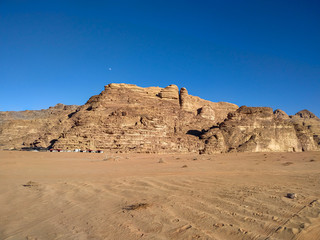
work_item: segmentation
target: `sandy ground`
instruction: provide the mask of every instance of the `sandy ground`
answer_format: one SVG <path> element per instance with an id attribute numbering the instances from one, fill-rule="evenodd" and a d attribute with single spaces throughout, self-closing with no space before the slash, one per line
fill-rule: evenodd
<path id="1" fill-rule="evenodd" d="M 303 239 L 307 240 L 320 239 L 320 152 L 298 153 L 240 153 L 212 155 L 192 155 L 108 154 L 105 160 L 106 154 L 80 153 L 58 153 L 14 152 L 0 151 L 0 239 L 149 239 Z M 291 199 L 286 197 L 287 193 L 297 193 L 297 198 Z"/>

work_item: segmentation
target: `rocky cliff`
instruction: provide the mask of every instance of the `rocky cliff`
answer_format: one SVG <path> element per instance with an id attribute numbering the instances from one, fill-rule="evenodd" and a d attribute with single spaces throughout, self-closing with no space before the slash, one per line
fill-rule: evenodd
<path id="1" fill-rule="evenodd" d="M 75 105 L 69 105 L 57 104 L 56 106 L 41 110 L 13 112 L 0 112 L 0 149 L 17 149 L 35 147 L 50 147 L 53 143 L 60 135 L 63 132 L 70 128 L 72 124 L 70 120 L 69 115 L 79 107 Z"/>
<path id="2" fill-rule="evenodd" d="M 74 123 L 72 128 L 64 132 L 54 145 L 55 148 L 68 148 L 72 149 L 76 148 L 105 149 L 118 152 L 147 152 L 151 153 L 172 152 L 198 152 L 202 148 L 204 143 L 198 137 L 203 128 L 207 128 L 224 119 L 228 113 L 234 111 L 238 108 L 236 105 L 228 103 L 212 103 L 199 98 L 196 104 L 192 102 L 192 97 L 182 100 L 189 105 L 188 111 L 184 110 L 181 104 L 181 93 L 176 85 L 171 85 L 165 88 L 142 88 L 134 85 L 122 84 L 109 84 L 101 94 L 91 97 L 85 105 L 81 106 L 78 110 L 71 118 Z M 204 114 L 202 108 L 206 109 L 207 104 L 214 106 L 209 113 Z M 190 97 L 185 91 L 184 96 Z"/>
<path id="3" fill-rule="evenodd" d="M 282 111 L 276 110 L 274 113 L 271 108 L 265 107 L 249 107 L 243 106 L 233 113 L 229 113 L 228 118 L 217 127 L 207 130 L 200 136 L 206 143 L 203 152 L 208 153 L 230 152 L 234 151 L 241 152 L 274 152 L 287 151 L 291 152 L 312 151 L 318 150 L 319 146 L 314 139 L 314 133 L 300 124 L 294 124 L 286 114 Z"/>
<path id="4" fill-rule="evenodd" d="M 239 107 L 234 104 L 223 102 L 211 102 L 188 94 L 188 91 L 184 88 L 179 89 L 176 85 L 171 85 L 165 88 L 155 87 L 144 88 L 129 84 L 110 84 L 98 95 L 92 96 L 83 106 L 67 106 L 59 104 L 46 110 L 17 112 L 0 112 L 0 149 L 7 149 L 29 147 L 49 147 L 65 149 L 103 149 L 109 151 L 120 152 L 168 153 L 181 152 L 214 153 L 236 151 L 264 152 L 269 151 L 308 151 L 319 150 L 320 119 L 306 110 L 289 117 L 286 113 L 280 110 L 273 112 L 271 108 L 253 107 Z"/>

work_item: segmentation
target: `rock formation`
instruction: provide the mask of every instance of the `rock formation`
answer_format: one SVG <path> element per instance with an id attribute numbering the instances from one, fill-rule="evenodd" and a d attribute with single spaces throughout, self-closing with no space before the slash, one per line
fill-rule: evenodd
<path id="1" fill-rule="evenodd" d="M 282 110 L 278 109 L 277 108 L 274 112 L 275 117 L 281 119 L 289 119 L 289 116 Z"/>
<path id="2" fill-rule="evenodd" d="M 91 97 L 85 105 L 81 106 L 77 112 L 73 114 L 71 120 L 74 121 L 74 126 L 63 134 L 54 144 L 54 148 L 67 148 L 72 149 L 77 148 L 106 149 L 118 152 L 148 152 L 152 153 L 167 152 L 198 152 L 203 144 L 198 137 L 203 128 L 209 127 L 217 123 L 215 119 L 207 116 L 206 110 L 199 114 L 197 110 L 200 106 L 206 109 L 205 104 L 209 101 L 198 99 L 198 105 L 193 107 L 191 112 L 182 110 L 180 100 L 178 87 L 175 85 L 171 85 L 165 88 L 141 88 L 134 85 L 120 84 L 109 84 L 101 94 Z M 218 109 L 211 109 L 210 114 L 215 117 L 215 110 L 216 110 L 218 115 L 225 118 L 228 112 L 238 109 L 237 105 L 226 103 L 220 103 L 226 110 L 222 112 Z"/>
<path id="3" fill-rule="evenodd" d="M 67 106 L 60 104 L 45 110 L 16 112 L 0 112 L 0 149 L 7 149 L 29 147 L 49 147 L 65 149 L 101 149 L 114 152 L 169 153 L 179 152 L 214 153 L 237 151 L 242 152 L 299 151 L 308 151 L 319 150 L 320 120 L 313 114 L 305 110 L 289 117 L 286 113 L 280 110 L 273 112 L 271 108 L 259 107 L 248 107 L 244 106 L 240 108 L 234 104 L 222 102 L 212 102 L 190 95 L 185 88 L 178 89 L 177 85 L 171 85 L 165 88 L 155 87 L 142 88 L 131 84 L 113 84 L 106 85 L 104 90 L 98 95 L 92 96 L 83 106 Z"/>
<path id="4" fill-rule="evenodd" d="M 210 129 L 200 137 L 206 141 L 205 147 L 203 150 L 204 153 L 229 152 L 233 151 L 242 152 L 268 152 L 291 151 L 299 152 L 302 151 L 302 147 L 296 132 L 294 125 L 289 122 L 275 116 L 271 108 L 263 107 L 250 107 L 242 106 L 237 111 L 229 114 L 227 119 L 216 128 Z"/>
<path id="5" fill-rule="evenodd" d="M 215 115 L 215 111 L 208 105 L 206 105 L 198 109 L 199 115 L 204 118 L 211 120 L 215 120 L 216 119 Z"/>
<path id="6" fill-rule="evenodd" d="M 220 122 L 224 120 L 230 111 L 231 108 L 233 112 L 237 107 L 235 104 L 223 102 L 213 102 L 201 99 L 201 98 L 195 96 L 189 95 L 187 89 L 183 88 L 181 88 L 180 93 L 180 106 L 182 110 L 196 114 L 199 114 L 203 116 L 201 117 L 207 118 L 216 122 Z"/>
<path id="7" fill-rule="evenodd" d="M 165 88 L 160 90 L 162 91 L 159 92 L 159 97 L 162 98 L 168 99 L 172 99 L 174 100 L 179 99 L 179 90 L 177 86 L 175 85 L 170 85 Z"/>
<path id="8" fill-rule="evenodd" d="M 300 140 L 302 145 L 302 149 L 305 151 L 314 151 L 319 149 L 320 143 L 320 119 L 315 115 L 309 111 L 307 110 L 303 110 L 290 117 L 290 122 L 294 124 L 297 132 L 297 136 L 298 136 Z"/>
<path id="9" fill-rule="evenodd" d="M 0 149 L 17 149 L 35 147 L 42 147 L 46 148 L 51 146 L 55 140 L 59 137 L 61 133 L 68 129 L 73 125 L 69 115 L 79 107 L 75 105 L 69 105 L 57 104 L 57 105 L 48 109 L 42 110 L 14 112 L 0 112 Z"/>

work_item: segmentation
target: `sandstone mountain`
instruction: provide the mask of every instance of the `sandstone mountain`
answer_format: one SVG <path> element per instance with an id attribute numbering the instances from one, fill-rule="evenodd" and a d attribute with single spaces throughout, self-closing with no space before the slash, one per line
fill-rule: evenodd
<path id="1" fill-rule="evenodd" d="M 59 104 L 46 110 L 15 112 L 0 112 L 0 149 L 14 149 L 41 147 L 45 148 L 78 149 L 101 149 L 116 152 L 172 153 L 176 152 L 217 153 L 237 151 L 241 152 L 292 151 L 309 151 L 320 150 L 320 119 L 306 109 L 293 116 L 289 116 L 279 109 L 273 112 L 271 108 L 238 106 L 234 104 L 223 102 L 213 102 L 189 95 L 185 88 L 180 89 L 175 85 L 171 85 L 165 88 L 155 87 L 144 88 L 128 84 L 108 84 L 100 94 L 92 97 L 82 106 L 68 106 Z"/>

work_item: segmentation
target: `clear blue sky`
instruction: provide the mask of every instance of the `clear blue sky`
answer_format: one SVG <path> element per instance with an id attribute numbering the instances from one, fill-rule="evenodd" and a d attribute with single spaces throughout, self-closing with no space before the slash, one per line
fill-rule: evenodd
<path id="1" fill-rule="evenodd" d="M 291 115 L 302 109 L 308 109 L 320 117 L 320 1 L 271 0 L 235 1 L 208 0 L 180 1 L 151 0 L 145 1 L 86 1 L 50 0 L 32 1 L 0 0 L 0 111 L 35 109 L 47 108 L 57 103 L 72 104 L 84 104 L 90 96 L 100 93 L 106 84 L 113 82 L 131 83 L 140 86 L 157 86 L 164 87 L 172 83 L 187 88 L 190 94 L 212 101 L 225 101 L 248 106 L 268 106 L 274 109 L 279 108 Z"/>

